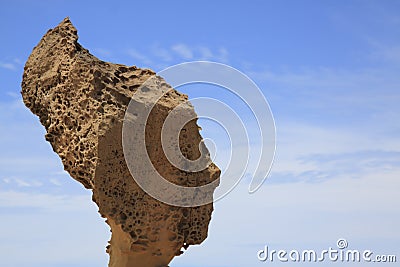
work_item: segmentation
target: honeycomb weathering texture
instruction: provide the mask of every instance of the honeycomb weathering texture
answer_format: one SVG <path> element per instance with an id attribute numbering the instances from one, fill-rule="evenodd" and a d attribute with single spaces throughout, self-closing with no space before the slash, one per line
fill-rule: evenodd
<path id="1" fill-rule="evenodd" d="M 174 256 L 182 254 L 181 249 L 196 244 L 200 244 L 207 236 L 208 226 L 213 208 L 212 204 L 189 208 L 171 206 L 154 199 L 142 190 L 132 178 L 125 161 L 122 145 L 122 128 L 125 111 L 134 92 L 148 79 L 155 76 L 154 71 L 104 62 L 92 55 L 78 43 L 77 31 L 67 17 L 56 27 L 48 31 L 34 49 L 25 66 L 22 84 L 22 94 L 25 105 L 38 116 L 47 131 L 46 138 L 60 157 L 65 169 L 71 176 L 93 192 L 93 201 L 99 206 L 99 212 L 110 226 L 112 233 L 107 251 L 110 255 L 109 267 L 131 266 L 167 266 Z M 162 123 L 173 108 L 187 100 L 187 96 L 172 89 L 154 106 L 146 126 L 146 143 L 149 156 L 155 167 L 168 181 L 185 186 L 197 186 L 209 183 L 219 178 L 220 170 L 213 164 L 203 171 L 191 173 L 176 169 L 161 152 L 161 131 Z M 183 127 L 179 141 L 183 155 L 191 160 L 200 156 L 199 145 L 202 140 L 196 121 L 192 120 Z M 161 86 L 170 87 L 165 81 Z"/>

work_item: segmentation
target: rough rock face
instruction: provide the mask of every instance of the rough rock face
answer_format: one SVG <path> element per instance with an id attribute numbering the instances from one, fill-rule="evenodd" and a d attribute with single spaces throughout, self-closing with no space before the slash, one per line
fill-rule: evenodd
<path id="1" fill-rule="evenodd" d="M 150 70 L 103 62 L 92 55 L 78 43 L 77 31 L 67 17 L 56 27 L 48 31 L 34 49 L 25 66 L 22 84 L 22 94 L 25 105 L 38 116 L 47 131 L 46 140 L 50 142 L 53 149 L 61 158 L 65 169 L 71 176 L 93 192 L 93 200 L 98 205 L 100 213 L 111 227 L 112 235 L 107 251 L 110 255 L 110 266 L 117 267 L 126 266 L 167 266 L 174 256 L 182 254 L 181 248 L 200 243 L 207 237 L 208 226 L 213 208 L 213 203 L 196 207 L 180 207 L 168 205 L 151 197 L 138 186 L 128 170 L 123 153 L 122 142 L 122 127 L 125 111 L 132 95 L 143 82 L 156 74 Z M 162 153 L 160 137 L 162 122 L 174 107 L 187 100 L 187 96 L 176 91 L 172 90 L 156 104 L 149 117 L 146 127 L 146 141 L 151 144 L 148 149 L 149 157 L 165 178 L 173 183 L 184 186 L 197 186 L 206 184 L 219 178 L 220 170 L 213 164 L 203 171 L 189 173 L 175 168 Z M 185 125 L 180 136 L 181 151 L 188 159 L 196 159 L 199 155 L 199 144 L 202 140 L 195 119 Z"/>

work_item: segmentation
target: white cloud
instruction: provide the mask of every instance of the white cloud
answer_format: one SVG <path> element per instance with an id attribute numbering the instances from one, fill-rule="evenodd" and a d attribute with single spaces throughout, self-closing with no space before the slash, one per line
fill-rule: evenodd
<path id="1" fill-rule="evenodd" d="M 358 118 L 354 121 L 354 125 L 375 121 L 379 125 L 391 123 L 393 128 L 393 123 L 388 121 L 388 116 L 393 117 L 392 113 L 396 114 L 400 111 L 397 104 L 400 100 L 400 95 L 398 92 L 398 85 L 400 82 L 400 77 L 395 69 L 378 69 L 340 70 L 329 68 L 317 68 L 292 71 L 287 70 L 279 71 L 274 70 L 254 71 L 247 72 L 251 78 L 255 80 L 261 87 L 270 103 L 274 112 L 274 105 L 281 109 L 285 106 L 288 111 L 296 111 L 291 115 L 299 114 L 299 118 L 305 118 L 309 113 L 314 112 L 314 117 L 318 117 L 322 120 L 322 116 L 326 117 L 327 124 L 333 116 L 337 125 L 346 121 L 353 116 Z M 311 119 L 309 114 L 306 119 Z"/>
<path id="2" fill-rule="evenodd" d="M 17 177 L 7 177 L 2 179 L 4 183 L 11 185 L 14 185 L 18 187 L 23 187 L 27 188 L 32 187 L 39 187 L 43 185 L 42 183 L 34 179 L 32 179 L 28 181 L 25 179 L 24 179 Z"/>
<path id="3" fill-rule="evenodd" d="M 133 58 L 142 62 L 143 64 L 150 65 L 152 64 L 152 60 L 148 59 L 150 58 L 148 57 L 134 49 L 130 49 L 129 51 L 128 49 L 128 54 Z"/>
<path id="4" fill-rule="evenodd" d="M 50 178 L 49 182 L 50 180 L 50 184 L 51 183 L 57 186 L 62 186 L 62 184 L 59 180 L 54 178 Z"/>
<path id="5" fill-rule="evenodd" d="M 14 71 L 15 70 L 22 64 L 21 60 L 17 58 L 12 59 L 11 61 L 7 62 L 0 61 L 0 68 L 2 68 Z"/>
<path id="6" fill-rule="evenodd" d="M 209 60 L 226 63 L 228 62 L 229 53 L 226 48 L 221 47 L 218 49 L 213 49 L 209 47 L 202 45 L 195 45 L 191 46 L 184 43 L 177 43 L 167 48 L 157 44 L 152 45 L 147 52 L 139 52 L 135 49 L 131 49 L 126 52 L 135 59 L 140 61 L 145 64 L 149 67 L 161 69 L 168 67 L 172 64 L 177 64 L 183 61 L 196 60 Z"/>
<path id="7" fill-rule="evenodd" d="M 175 258 L 172 265 L 177 267 L 190 265 L 194 262 L 199 266 L 209 266 L 211 258 L 213 266 L 261 266 L 256 257 L 257 251 L 267 244 L 273 249 L 284 249 L 288 250 L 305 248 L 318 250 L 336 246 L 335 241 L 342 237 L 348 239 L 350 249 L 371 249 L 377 252 L 386 253 L 396 253 L 400 234 L 397 230 L 400 219 L 400 214 L 396 204 L 400 201 L 398 192 L 400 169 L 384 172 L 372 172 L 357 179 L 350 178 L 345 175 L 320 183 L 302 183 L 274 184 L 269 179 L 266 185 L 254 194 L 247 194 L 247 186 L 238 186 L 233 192 L 216 204 L 209 232 L 209 236 L 203 245 L 190 247 L 188 251 L 181 257 Z M 308 266 L 308 263 L 287 263 L 291 266 Z M 395 240 L 391 244 L 388 240 Z"/>
<path id="8" fill-rule="evenodd" d="M 369 38 L 369 42 L 372 48 L 372 51 L 370 55 L 371 58 L 379 61 L 383 61 L 395 63 L 400 63 L 400 45 L 392 45 L 384 44 L 380 42 L 370 39 Z"/>
<path id="9" fill-rule="evenodd" d="M 17 178 L 15 178 L 14 181 L 16 182 L 17 186 L 22 187 L 31 187 L 32 185 L 32 184 L 25 181 L 21 179 Z"/>
<path id="10" fill-rule="evenodd" d="M 291 182 L 300 181 L 320 181 L 321 179 L 332 178 L 345 173 L 349 176 L 354 177 L 359 177 L 373 170 L 385 172 L 388 169 L 393 169 L 399 159 L 400 149 L 400 143 L 397 136 L 388 135 L 384 135 L 375 129 L 368 131 L 362 129 L 355 129 L 350 126 L 348 128 L 338 127 L 335 124 L 330 127 L 316 124 L 310 124 L 281 121 L 277 126 L 277 151 L 270 178 L 276 177 L 276 181 L 288 182 L 287 177 Z"/>
<path id="11" fill-rule="evenodd" d="M 214 51 L 210 48 L 206 46 L 200 45 L 195 46 L 191 46 L 184 44 L 180 43 L 173 46 L 170 48 L 182 58 L 185 60 L 212 60 L 220 62 L 227 63 L 229 54 L 227 49 L 223 47 L 219 48 L 218 50 Z"/>
<path id="12" fill-rule="evenodd" d="M 157 57 L 161 59 L 162 61 L 169 62 L 173 59 L 173 57 L 171 53 L 168 49 L 162 47 L 157 44 L 156 44 L 154 45 L 153 45 L 151 50 L 152 54 L 153 54 Z"/>
<path id="13" fill-rule="evenodd" d="M 72 195 L 58 195 L 25 193 L 11 191 L 7 192 L 0 192 L 0 209 L 4 208 L 1 215 L 2 221 L 2 226 L 0 230 L 0 249 L 7 252 L 2 257 L 2 264 L 6 266 L 20 267 L 25 266 L 52 266 L 65 265 L 106 266 L 108 259 L 105 249 L 110 235 L 108 227 L 98 214 L 96 205 L 91 200 L 90 194 L 76 196 Z M 22 251 L 24 251 L 24 257 L 20 257 Z"/>
<path id="14" fill-rule="evenodd" d="M 59 170 L 61 171 L 56 171 L 49 174 L 53 175 L 65 175 L 69 176 L 68 172 L 64 170 Z"/>
<path id="15" fill-rule="evenodd" d="M 218 62 L 227 63 L 229 54 L 227 49 L 223 47 L 220 48 L 216 51 L 211 51 L 211 49 L 207 47 L 203 46 L 197 46 L 199 47 L 195 47 L 195 51 L 198 52 L 199 56 L 199 59 L 204 60 L 213 60 Z"/>
<path id="16" fill-rule="evenodd" d="M 347 71 L 349 70 L 341 70 L 323 67 L 319 67 L 317 68 L 304 68 L 297 70 L 271 70 L 267 69 L 263 71 L 248 71 L 249 74 L 257 80 L 277 83 L 288 86 L 296 86 L 297 88 L 308 89 L 314 88 L 323 89 L 329 88 L 338 90 L 339 89 L 365 85 L 372 81 L 375 82 L 382 79 L 380 75 L 384 74 L 382 71 L 369 69 Z"/>
<path id="17" fill-rule="evenodd" d="M 6 94 L 11 97 L 13 98 L 20 99 L 21 97 L 21 95 L 20 94 L 13 91 L 7 91 Z"/>
<path id="18" fill-rule="evenodd" d="M 14 63 L 12 63 L 0 62 L 0 67 L 5 69 L 12 70 L 16 70 L 17 67 L 16 67 Z"/>
<path id="19" fill-rule="evenodd" d="M 221 62 L 226 63 L 228 62 L 228 58 L 229 54 L 227 49 L 222 47 L 218 50 L 219 54 L 216 57 L 217 60 Z"/>
<path id="20" fill-rule="evenodd" d="M 19 65 L 21 65 L 23 63 L 19 58 L 15 58 L 14 57 L 13 62 Z"/>
<path id="21" fill-rule="evenodd" d="M 190 60 L 193 59 L 193 53 L 192 49 L 188 46 L 184 44 L 180 43 L 181 44 L 176 44 L 171 47 L 171 49 L 181 57 L 186 60 Z"/>
<path id="22" fill-rule="evenodd" d="M 98 54 L 99 56 L 106 57 L 110 57 L 112 54 L 112 52 L 107 49 L 101 48 L 96 48 L 94 49 L 93 50 L 94 54 Z"/>
<path id="23" fill-rule="evenodd" d="M 93 205 L 89 195 L 90 195 L 89 190 L 86 195 L 55 195 L 44 193 L 34 193 L 14 191 L 0 191 L 0 207 L 15 208 L 35 208 L 49 211 L 60 210 L 86 210 Z"/>
<path id="24" fill-rule="evenodd" d="M 200 58 L 203 60 L 208 60 L 213 58 L 214 56 L 210 49 L 207 47 L 203 46 L 199 46 L 198 49 L 200 53 Z"/>
<path id="25" fill-rule="evenodd" d="M 400 144 L 397 143 L 398 138 L 386 136 L 381 139 L 376 139 L 377 132 L 375 132 L 373 128 L 369 133 L 365 133 L 363 127 L 358 131 L 350 126 L 346 127 L 339 127 L 336 125 L 328 126 L 315 123 L 303 123 L 297 122 L 284 121 L 277 123 L 278 141 L 281 149 L 285 149 L 284 154 L 290 155 L 298 152 L 304 155 L 325 153 L 329 154 L 348 153 L 363 151 L 380 150 L 392 151 L 395 150 L 400 151 Z M 291 151 L 293 153 L 285 153 Z"/>

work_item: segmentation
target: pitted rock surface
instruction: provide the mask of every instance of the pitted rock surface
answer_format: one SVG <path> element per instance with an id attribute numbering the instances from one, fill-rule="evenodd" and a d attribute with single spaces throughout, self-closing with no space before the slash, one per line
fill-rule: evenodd
<path id="1" fill-rule="evenodd" d="M 206 239 L 213 206 L 212 204 L 189 208 L 170 206 L 151 197 L 138 186 L 129 171 L 124 157 L 122 145 L 122 128 L 125 111 L 134 92 L 148 79 L 156 75 L 152 70 L 104 62 L 92 55 L 78 43 L 77 30 L 67 17 L 56 27 L 45 34 L 33 51 L 25 65 L 22 84 L 22 94 L 24 103 L 40 120 L 47 132 L 45 138 L 60 157 L 66 171 L 86 188 L 93 191 L 93 201 L 99 206 L 99 212 L 110 226 L 112 233 L 110 243 L 107 248 L 110 258 L 109 266 L 115 267 L 142 266 L 166 267 L 173 257 L 182 253 L 181 249 L 195 244 L 199 244 Z M 163 177 L 176 184 L 184 186 L 201 186 L 220 178 L 220 171 L 216 165 L 212 164 L 205 170 L 194 173 L 182 171 L 172 165 L 161 151 L 161 130 L 163 122 L 171 110 L 188 99 L 186 95 L 172 89 L 156 104 L 149 117 L 146 127 L 146 141 L 148 154 L 155 167 Z M 179 136 L 180 150 L 185 157 L 192 160 L 200 157 L 199 146 L 202 140 L 196 120 L 192 120 L 184 126 Z M 168 83 L 162 82 L 163 87 L 169 87 Z"/>

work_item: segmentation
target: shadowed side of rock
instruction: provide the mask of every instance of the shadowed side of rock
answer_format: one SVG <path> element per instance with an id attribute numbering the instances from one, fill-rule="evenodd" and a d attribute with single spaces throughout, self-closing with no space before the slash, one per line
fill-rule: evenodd
<path id="1" fill-rule="evenodd" d="M 147 80 L 156 74 L 150 70 L 109 63 L 100 60 L 92 55 L 78 43 L 77 31 L 67 17 L 56 27 L 48 31 L 34 49 L 25 66 L 22 84 L 22 94 L 25 105 L 39 118 L 46 131 L 46 139 L 62 160 L 65 170 L 76 180 L 93 191 L 93 199 L 99 207 L 99 212 L 111 227 L 112 235 L 107 251 L 110 255 L 110 267 L 145 266 L 167 266 L 174 256 L 181 254 L 181 248 L 200 243 L 207 237 L 208 226 L 213 208 L 212 204 L 190 208 L 170 206 L 152 198 L 139 187 L 131 175 L 125 161 L 122 146 L 122 128 L 125 111 L 134 92 Z M 201 172 L 191 173 L 176 169 L 161 152 L 161 133 L 162 123 L 172 109 L 187 100 L 187 96 L 171 89 L 155 106 L 149 117 L 146 134 L 146 142 L 151 144 L 148 148 L 149 157 L 161 175 L 171 182 L 184 186 L 200 186 L 211 182 L 219 178 L 220 170 L 213 164 Z M 186 158 L 193 159 L 199 157 L 199 144 L 202 140 L 196 121 L 192 120 L 183 127 L 184 134 L 180 136 L 181 149 Z M 170 86 L 164 82 L 165 88 Z"/>

